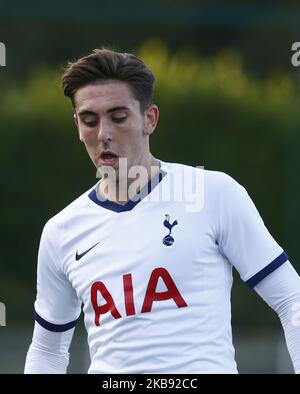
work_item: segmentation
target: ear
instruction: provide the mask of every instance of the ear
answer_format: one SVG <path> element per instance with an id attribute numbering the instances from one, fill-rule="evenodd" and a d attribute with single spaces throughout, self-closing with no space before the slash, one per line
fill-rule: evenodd
<path id="1" fill-rule="evenodd" d="M 80 131 L 79 122 L 78 117 L 76 112 L 74 112 L 73 118 L 79 134 L 79 138 L 82 143 L 83 141 Z"/>
<path id="2" fill-rule="evenodd" d="M 152 104 L 145 110 L 145 121 L 144 134 L 147 135 L 151 135 L 154 131 L 156 127 L 158 121 L 159 115 L 159 110 L 157 106 L 158 105 Z"/>

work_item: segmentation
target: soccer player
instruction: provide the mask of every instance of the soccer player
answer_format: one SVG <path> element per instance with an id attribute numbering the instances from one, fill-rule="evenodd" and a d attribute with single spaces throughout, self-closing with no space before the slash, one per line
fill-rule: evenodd
<path id="1" fill-rule="evenodd" d="M 69 357 L 68 350 L 82 305 L 91 358 L 89 373 L 237 373 L 232 342 L 230 297 L 232 282 L 232 265 L 237 269 L 242 279 L 260 295 L 277 313 L 282 323 L 290 355 L 296 372 L 300 372 L 300 324 L 299 320 L 300 280 L 287 255 L 269 233 L 245 189 L 227 174 L 163 161 L 150 154 L 149 139 L 157 124 L 159 112 L 152 100 L 155 79 L 150 69 L 134 55 L 99 48 L 69 65 L 62 78 L 63 93 L 71 99 L 74 110 L 74 118 L 80 138 L 97 170 L 99 180 L 93 187 L 48 221 L 43 230 L 39 249 L 37 277 L 37 295 L 35 303 L 35 324 L 32 342 L 26 358 L 25 373 L 66 373 Z"/>

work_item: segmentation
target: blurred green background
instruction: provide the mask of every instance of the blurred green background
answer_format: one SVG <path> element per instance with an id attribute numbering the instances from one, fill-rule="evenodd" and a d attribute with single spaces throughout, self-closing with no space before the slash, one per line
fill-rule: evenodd
<path id="1" fill-rule="evenodd" d="M 262 4 L 258 1 L 220 1 L 164 0 L 115 2 L 90 1 L 28 2 L 0 0 L 0 41 L 6 45 L 6 67 L 0 67 L 0 104 L 1 250 L 0 301 L 6 304 L 6 327 L 0 327 L 0 373 L 22 373 L 27 348 L 30 344 L 33 324 L 32 314 L 36 281 L 36 259 L 40 234 L 46 221 L 96 182 L 94 168 L 78 139 L 73 122 L 71 104 L 63 95 L 60 85 L 61 73 L 66 62 L 103 45 L 122 51 L 135 53 L 152 68 L 157 78 L 155 102 L 161 107 L 159 125 L 151 140 L 153 154 L 165 161 L 180 162 L 226 172 L 247 188 L 271 233 L 287 252 L 296 269 L 300 272 L 300 251 L 298 245 L 298 234 L 300 183 L 299 81 L 300 69 L 291 65 L 292 43 L 300 40 L 299 4 L 292 1 L 275 1 Z M 275 314 L 235 275 L 232 297 L 234 343 L 240 372 L 291 372 L 291 364 L 286 351 L 281 326 Z M 85 372 L 89 363 L 84 330 L 81 321 L 72 345 L 70 372 Z"/>

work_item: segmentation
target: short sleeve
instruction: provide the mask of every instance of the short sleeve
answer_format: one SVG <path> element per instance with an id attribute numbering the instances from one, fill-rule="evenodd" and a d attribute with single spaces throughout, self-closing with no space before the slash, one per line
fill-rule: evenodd
<path id="1" fill-rule="evenodd" d="M 51 331 L 65 331 L 74 327 L 79 317 L 81 310 L 81 303 L 78 298 L 74 289 L 62 271 L 59 238 L 59 229 L 50 220 L 44 227 L 41 238 L 38 255 L 37 282 L 37 295 L 34 307 L 35 320 L 43 327 Z"/>
<path id="2" fill-rule="evenodd" d="M 223 173 L 221 184 L 218 190 L 218 205 L 217 242 L 221 252 L 237 270 L 244 281 L 251 287 L 253 287 L 282 264 L 288 260 L 288 256 L 273 238 L 266 227 L 259 213 L 244 187 L 229 176 Z"/>

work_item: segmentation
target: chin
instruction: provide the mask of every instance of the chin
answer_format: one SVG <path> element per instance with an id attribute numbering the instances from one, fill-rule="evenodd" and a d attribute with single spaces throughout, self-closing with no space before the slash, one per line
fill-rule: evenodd
<path id="1" fill-rule="evenodd" d="M 119 180 L 119 169 L 117 165 L 116 166 L 108 165 L 98 165 L 96 166 L 97 170 L 97 178 L 103 178 L 103 175 L 109 174 L 110 171 L 114 172 L 114 175 L 113 180 Z M 106 170 L 109 169 L 108 171 Z"/>

